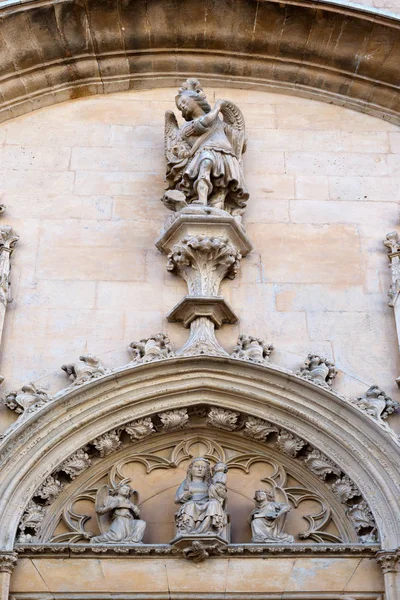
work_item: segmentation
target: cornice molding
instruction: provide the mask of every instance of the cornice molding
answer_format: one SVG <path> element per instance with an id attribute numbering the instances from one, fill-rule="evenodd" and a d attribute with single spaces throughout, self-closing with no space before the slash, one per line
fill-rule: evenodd
<path id="1" fill-rule="evenodd" d="M 7 2 L 0 8 L 0 35 L 5 44 L 0 81 L 3 96 L 0 102 L 0 121 L 55 103 L 85 96 L 137 88 L 175 85 L 177 80 L 188 75 L 197 76 L 207 85 L 237 86 L 296 94 L 341 105 L 400 123 L 400 100 L 398 90 L 398 65 L 400 61 L 399 32 L 400 20 L 377 11 L 347 4 L 295 0 L 255 2 L 244 0 L 234 3 L 224 0 L 217 6 L 225 18 L 205 19 L 205 14 L 212 13 L 206 2 L 200 5 L 193 0 L 169 4 L 140 0 L 125 5 L 81 2 L 77 0 Z M 178 47 L 176 39 L 185 39 L 185 47 Z M 73 29 L 66 26 L 72 17 L 76 25 Z M 157 27 L 148 31 L 148 23 L 157 23 Z M 24 45 L 20 43 L 20 31 L 24 31 Z M 337 44 L 339 34 L 347 43 Z M 49 33 L 43 42 L 43 28 Z M 186 26 L 190 15 L 190 27 Z"/>

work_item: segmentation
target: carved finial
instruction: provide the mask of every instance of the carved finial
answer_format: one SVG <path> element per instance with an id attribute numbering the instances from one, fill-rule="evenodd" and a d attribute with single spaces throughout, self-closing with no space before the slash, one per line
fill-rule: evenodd
<path id="1" fill-rule="evenodd" d="M 102 376 L 111 372 L 103 364 L 100 359 L 90 354 L 86 354 L 79 357 L 80 362 L 62 365 L 61 368 L 67 375 L 73 386 L 78 386 L 91 380 Z"/>
<path id="2" fill-rule="evenodd" d="M 133 342 L 128 346 L 133 355 L 133 358 L 130 364 L 137 364 L 150 362 L 155 360 L 159 360 L 173 356 L 174 354 L 169 338 L 166 334 L 161 332 L 141 340 L 138 342 Z"/>
<path id="3" fill-rule="evenodd" d="M 245 335 L 240 335 L 237 341 L 237 344 L 231 355 L 234 358 L 236 358 L 262 364 L 266 364 L 269 360 L 269 358 L 274 348 L 272 344 L 267 344 L 259 338 Z"/>
<path id="4" fill-rule="evenodd" d="M 323 387 L 331 387 L 333 381 L 337 375 L 337 371 L 334 364 L 330 360 L 315 354 L 310 353 L 305 361 L 303 366 L 296 374 Z"/>
<path id="5" fill-rule="evenodd" d="M 350 401 L 378 421 L 385 419 L 392 413 L 396 411 L 400 406 L 399 402 L 391 398 L 376 385 L 373 385 L 361 396 Z"/>

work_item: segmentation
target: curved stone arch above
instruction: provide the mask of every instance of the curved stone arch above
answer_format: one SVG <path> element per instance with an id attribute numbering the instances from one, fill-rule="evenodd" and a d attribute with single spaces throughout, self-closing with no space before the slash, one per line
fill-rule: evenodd
<path id="1" fill-rule="evenodd" d="M 400 515 L 398 509 L 398 496 L 400 484 L 399 443 L 368 416 L 330 391 L 270 366 L 262 366 L 232 359 L 201 356 L 169 359 L 127 368 L 67 391 L 22 422 L 4 439 L 0 449 L 1 472 L 0 477 L 0 545 L 7 551 L 13 548 L 17 528 L 28 499 L 32 497 L 40 484 L 69 456 L 96 438 L 131 421 L 168 410 L 206 404 L 267 420 L 309 442 L 337 464 L 351 479 L 367 500 L 376 522 L 382 547 L 386 549 L 397 547 L 400 541 Z"/>
<path id="2" fill-rule="evenodd" d="M 253 0 L 220 0 L 217 12 L 208 1 L 201 3 L 192 0 L 176 3 L 166 3 L 155 0 L 129 0 L 122 4 L 99 0 L 89 3 L 73 0 L 51 1 L 39 2 L 5 3 L 0 10 L 0 35 L 4 48 L 0 70 L 0 121 L 58 102 L 90 95 L 146 87 L 172 86 L 189 75 L 201 77 L 203 84 L 225 85 L 282 91 L 332 102 L 400 123 L 400 103 L 398 91 L 398 65 L 400 61 L 399 20 L 358 7 L 336 3 L 290 0 L 257 2 Z"/>

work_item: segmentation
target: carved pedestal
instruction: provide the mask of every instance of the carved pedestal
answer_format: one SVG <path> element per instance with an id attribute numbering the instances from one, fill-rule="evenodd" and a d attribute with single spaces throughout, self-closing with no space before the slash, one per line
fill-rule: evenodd
<path id="1" fill-rule="evenodd" d="M 234 324 L 239 320 L 236 315 L 219 293 L 220 284 L 224 278 L 234 279 L 239 269 L 241 258 L 249 253 L 252 247 L 243 229 L 232 216 L 224 211 L 208 207 L 192 206 L 183 209 L 168 227 L 156 243 L 157 248 L 168 255 L 167 270 L 180 276 L 187 282 L 188 293 L 167 316 L 169 322 L 182 322 L 185 327 L 190 327 L 190 336 L 188 342 L 177 354 L 209 354 L 228 355 L 217 342 L 214 331 L 225 323 Z"/>
<path id="2" fill-rule="evenodd" d="M 223 553 L 224 548 L 228 545 L 228 541 L 222 537 L 217 535 L 202 535 L 178 534 L 170 543 L 173 547 L 181 553 L 185 558 L 194 562 L 201 562 L 212 555 L 218 555 Z"/>

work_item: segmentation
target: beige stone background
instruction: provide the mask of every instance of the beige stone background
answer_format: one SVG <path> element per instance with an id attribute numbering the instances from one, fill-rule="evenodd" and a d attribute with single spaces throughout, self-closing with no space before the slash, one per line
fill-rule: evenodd
<path id="1" fill-rule="evenodd" d="M 126 348 L 130 342 L 162 330 L 168 332 L 176 349 L 186 341 L 188 331 L 166 322 L 165 315 L 185 294 L 186 284 L 165 270 L 166 258 L 155 249 L 154 242 L 168 213 L 160 201 L 164 185 L 163 126 L 165 109 L 174 109 L 175 88 L 92 97 L 47 108 L 0 125 L 0 199 L 8 206 L 2 222 L 12 225 L 21 237 L 13 256 L 12 279 L 14 301 L 7 310 L 0 369 L 5 378 L 4 392 L 38 379 L 53 392 L 68 383 L 59 366 L 88 351 L 101 356 L 107 366 L 122 365 L 131 360 Z M 208 88 L 209 100 L 225 96 L 238 104 L 244 113 L 250 139 L 244 167 L 251 196 L 244 222 L 255 250 L 244 260 L 238 278 L 223 284 L 223 294 L 240 317 L 240 326 L 226 326 L 219 334 L 220 342 L 231 351 L 239 332 L 255 334 L 276 346 L 271 362 L 296 370 L 310 350 L 334 359 L 340 372 L 334 387 L 347 395 L 357 395 L 374 382 L 398 399 L 395 379 L 400 373 L 393 312 L 386 303 L 391 274 L 382 240 L 388 232 L 399 227 L 400 171 L 400 130 L 381 120 L 335 106 L 295 97 L 245 90 Z M 2 429 L 15 418 L 11 412 L 2 408 Z"/>

